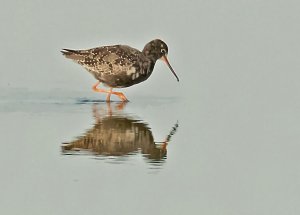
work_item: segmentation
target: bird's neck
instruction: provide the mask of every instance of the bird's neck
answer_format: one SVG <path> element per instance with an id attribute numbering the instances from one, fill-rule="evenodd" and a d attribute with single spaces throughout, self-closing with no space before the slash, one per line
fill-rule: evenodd
<path id="1" fill-rule="evenodd" d="M 146 56 L 143 54 L 140 55 L 139 64 L 140 65 L 142 72 L 143 70 L 143 74 L 144 74 L 148 77 L 150 76 L 154 68 L 156 61 L 157 60 L 153 58 L 149 58 L 149 56 Z"/>
<path id="2" fill-rule="evenodd" d="M 156 56 L 158 55 L 146 49 L 144 49 L 141 53 L 143 56 L 155 63 L 159 58 L 160 57 Z"/>

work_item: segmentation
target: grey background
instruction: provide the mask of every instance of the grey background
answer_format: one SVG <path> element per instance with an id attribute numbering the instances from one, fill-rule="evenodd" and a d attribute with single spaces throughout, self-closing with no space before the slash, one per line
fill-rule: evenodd
<path id="1" fill-rule="evenodd" d="M 62 57 L 58 51 L 62 48 L 88 48 L 110 44 L 127 44 L 140 49 L 149 41 L 155 38 L 162 38 L 169 46 L 169 59 L 181 80 L 179 86 L 166 66 L 158 62 L 152 77 L 146 82 L 125 90 L 128 94 L 149 95 L 158 95 L 153 89 L 161 88 L 162 95 L 170 96 L 180 94 L 186 97 L 190 94 L 197 95 L 201 92 L 217 93 L 254 94 L 263 94 L 279 99 L 287 99 L 287 96 L 299 89 L 297 85 L 299 49 L 298 37 L 299 33 L 299 6 L 297 1 L 192 1 L 185 2 L 169 1 L 62 1 L 29 1 L 25 2 L 17 1 L 6 1 L 2 4 L 0 17 L 2 29 L 0 47 L 2 51 L 1 57 L 0 86 L 5 89 L 18 87 L 37 90 L 57 88 L 63 90 L 84 90 L 89 91 L 94 79 L 83 69 Z"/>
<path id="2" fill-rule="evenodd" d="M 0 213 L 7 214 L 187 214 L 299 214 L 300 182 L 299 154 L 300 126 L 299 73 L 300 65 L 299 61 L 300 3 L 296 1 L 232 1 L 22 1 L 6 1 L 1 3 L 0 14 L 1 31 L 0 38 L 1 58 L 0 83 L 1 95 L 0 124 L 1 139 L 0 162 L 1 178 Z M 93 124 L 91 105 L 79 106 L 73 104 L 79 97 L 94 98 L 105 98 L 91 92 L 90 87 L 95 81 L 83 68 L 63 58 L 59 52 L 60 48 L 88 48 L 111 44 L 127 44 L 140 49 L 149 41 L 155 38 L 162 38 L 169 45 L 169 60 L 181 80 L 178 84 L 166 66 L 159 61 L 152 76 L 145 82 L 124 90 L 131 102 L 124 111 L 138 116 L 149 124 L 156 138 L 160 139 L 179 120 L 179 129 L 168 149 L 168 158 L 160 170 L 153 171 L 138 155 L 118 166 L 84 157 L 65 157 L 60 154 L 60 143 L 71 139 L 81 134 Z"/>

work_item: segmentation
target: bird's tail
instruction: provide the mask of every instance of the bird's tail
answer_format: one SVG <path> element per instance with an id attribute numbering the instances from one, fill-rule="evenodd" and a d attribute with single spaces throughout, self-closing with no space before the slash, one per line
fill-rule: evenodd
<path id="1" fill-rule="evenodd" d="M 82 54 L 80 50 L 63 49 L 62 48 L 61 52 L 65 57 L 76 61 L 81 60 L 85 59 L 84 58 L 83 53 Z"/>

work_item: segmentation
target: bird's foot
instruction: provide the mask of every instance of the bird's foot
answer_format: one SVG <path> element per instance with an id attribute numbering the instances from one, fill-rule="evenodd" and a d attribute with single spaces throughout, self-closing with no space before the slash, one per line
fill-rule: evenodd
<path id="1" fill-rule="evenodd" d="M 113 92 L 111 93 L 119 97 L 122 101 L 123 102 L 129 102 L 129 101 L 123 93 L 119 92 Z"/>
<path id="2" fill-rule="evenodd" d="M 112 89 L 114 88 L 110 88 L 110 90 L 106 90 L 98 88 L 97 88 L 100 83 L 100 81 L 99 81 L 94 85 L 92 86 L 92 90 L 96 92 L 105 93 L 107 93 L 106 102 L 110 102 L 111 100 L 110 101 L 111 94 L 113 94 L 119 97 L 122 101 L 123 102 L 129 102 L 129 101 L 123 93 L 119 92 L 113 92 Z"/>

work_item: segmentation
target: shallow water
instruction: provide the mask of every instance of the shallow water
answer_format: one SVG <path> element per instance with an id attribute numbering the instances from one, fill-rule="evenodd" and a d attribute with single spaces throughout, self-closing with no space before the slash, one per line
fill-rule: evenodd
<path id="1" fill-rule="evenodd" d="M 151 129 L 146 122 L 136 116 L 125 113 L 122 111 L 128 103 L 107 103 L 100 100 L 79 99 L 78 104 L 93 103 L 92 107 L 92 111 L 95 121 L 94 125 L 83 134 L 71 141 L 63 143 L 62 148 L 62 153 L 65 155 L 84 155 L 91 154 L 95 156 L 95 159 L 100 159 L 104 160 L 105 156 L 116 161 L 124 161 L 131 156 L 135 157 L 137 154 L 141 154 L 147 162 L 158 165 L 162 164 L 166 158 L 167 148 L 172 136 L 176 133 L 178 126 L 178 122 L 174 125 L 169 133 L 165 135 L 164 139 L 160 141 L 155 141 Z"/>
<path id="2" fill-rule="evenodd" d="M 299 209 L 297 205 L 299 189 L 299 169 L 298 161 L 299 141 L 298 124 L 294 117 L 296 112 L 287 112 L 282 107 L 271 112 L 265 112 L 266 106 L 262 106 L 262 110 L 251 113 L 250 109 L 245 110 L 239 101 L 219 108 L 218 101 L 212 104 L 207 101 L 200 106 L 190 100 L 174 99 L 141 100 L 133 98 L 133 101 L 126 104 L 115 102 L 108 104 L 94 97 L 87 97 L 69 94 L 57 96 L 50 92 L 42 97 L 34 93 L 28 93 L 26 98 L 22 95 L 2 96 L 0 112 L 1 144 L 0 158 L 1 180 L 1 211 L 9 211 L 13 214 L 152 214 L 157 210 L 161 214 L 181 214 L 192 213 L 197 210 L 211 214 L 255 214 L 258 209 L 266 214 L 294 214 Z"/>

